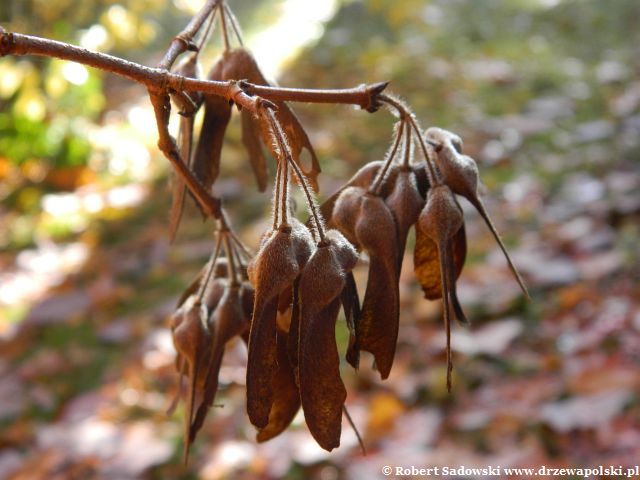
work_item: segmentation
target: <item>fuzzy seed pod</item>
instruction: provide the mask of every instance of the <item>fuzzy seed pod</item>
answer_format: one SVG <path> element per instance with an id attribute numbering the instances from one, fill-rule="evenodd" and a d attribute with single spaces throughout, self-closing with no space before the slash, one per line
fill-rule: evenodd
<path id="1" fill-rule="evenodd" d="M 526 287 L 510 257 L 478 193 L 479 174 L 477 164 L 471 157 L 461 154 L 462 144 L 459 136 L 438 128 L 429 128 L 425 134 L 427 138 L 439 144 L 436 157 L 437 165 L 443 176 L 444 183 L 450 187 L 455 193 L 464 197 L 473 205 L 483 218 L 503 253 L 512 272 L 524 294 L 529 297 Z"/>
<path id="2" fill-rule="evenodd" d="M 226 288 L 223 296 L 207 320 L 208 329 L 211 334 L 211 351 L 210 360 L 206 369 L 207 373 L 203 397 L 190 428 L 189 441 L 193 442 L 197 433 L 203 425 L 206 415 L 214 400 L 218 387 L 218 378 L 223 355 L 226 344 L 249 329 L 249 322 L 243 310 L 241 294 L 241 287 L 237 285 L 231 285 Z"/>
<path id="3" fill-rule="evenodd" d="M 288 356 L 288 342 L 289 334 L 278 330 L 276 337 L 277 343 L 277 369 L 273 378 L 273 401 L 269 415 L 269 419 L 267 425 L 259 430 L 256 436 L 257 442 L 264 442 L 275 437 L 284 431 L 289 425 L 300 408 L 300 396 L 293 369 Z"/>
<path id="4" fill-rule="evenodd" d="M 276 331 L 276 319 L 279 296 L 293 283 L 309 257 L 314 246 L 311 234 L 305 226 L 292 218 L 291 227 L 277 231 L 266 240 L 249 267 L 249 274 L 255 289 L 255 300 L 250 333 L 247 374 L 247 409 L 250 420 L 257 428 L 264 428 L 268 423 L 269 412 L 273 401 L 272 386 L 277 364 Z"/>
<path id="5" fill-rule="evenodd" d="M 330 229 L 326 234 L 324 243 L 318 246 L 303 270 L 300 277 L 299 370 L 300 397 L 307 424 L 311 433 L 321 447 L 330 450 L 340 445 L 342 410 L 347 395 L 340 376 L 339 366 L 340 362 L 335 337 L 335 324 L 340 306 L 340 297 L 345 284 L 345 274 L 355 266 L 358 257 L 356 251 L 340 232 Z"/>
<path id="6" fill-rule="evenodd" d="M 385 201 L 395 220 L 397 228 L 400 267 L 402 260 L 402 253 L 405 249 L 408 233 L 410 229 L 416 222 L 425 202 L 419 191 L 414 173 L 411 168 L 403 168 L 401 167 L 395 177 L 392 191 Z"/>
<path id="7" fill-rule="evenodd" d="M 373 353 L 382 380 L 388 377 L 394 359 L 397 338 L 399 317 L 399 260 L 400 251 L 396 224 L 392 214 L 382 198 L 367 193 L 361 200 L 359 214 L 355 229 L 355 234 L 359 244 L 369 255 L 370 261 L 366 292 L 363 302 L 359 327 L 359 345 L 361 349 Z"/>
<path id="8" fill-rule="evenodd" d="M 438 185 L 429 190 L 426 204 L 418 220 L 418 227 L 436 244 L 439 257 L 444 315 L 444 320 L 447 337 L 447 388 L 451 389 L 451 380 L 452 362 L 450 340 L 450 307 L 455 303 L 459 308 L 455 293 L 455 268 L 452 251 L 452 242 L 457 232 L 462 228 L 463 222 L 462 212 L 456 201 L 453 193 L 447 185 Z"/>

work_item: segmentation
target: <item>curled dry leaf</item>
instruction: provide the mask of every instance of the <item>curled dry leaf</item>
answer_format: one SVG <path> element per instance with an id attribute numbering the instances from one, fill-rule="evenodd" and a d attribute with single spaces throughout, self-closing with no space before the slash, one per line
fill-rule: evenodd
<path id="1" fill-rule="evenodd" d="M 278 108 L 276 116 L 286 135 L 294 162 L 300 167 L 314 190 L 318 190 L 317 176 L 320 172 L 320 165 L 307 134 L 295 114 L 285 102 L 275 102 Z M 246 80 L 257 85 L 269 85 L 252 55 L 244 47 L 223 52 L 224 67 L 223 80 Z M 257 136 L 255 132 L 259 132 L 264 146 L 268 148 L 276 158 L 269 125 L 248 115 L 243 121 L 243 143 L 247 146 L 258 185 L 267 184 L 263 174 L 266 170 L 266 164 L 263 157 L 257 154 L 262 151 L 255 148 Z M 305 149 L 310 156 L 310 166 L 306 167 L 301 161 L 301 155 Z M 244 127 L 244 121 L 253 123 L 253 128 Z M 251 149 L 247 145 L 252 145 Z"/>
<path id="2" fill-rule="evenodd" d="M 312 435 L 322 448 L 331 450 L 340 444 L 342 409 L 347 395 L 340 376 L 339 366 L 340 362 L 335 337 L 335 325 L 341 302 L 340 298 L 345 285 L 345 274 L 353 269 L 357 261 L 358 255 L 353 247 L 339 231 L 329 230 L 326 234 L 325 241 L 319 245 L 305 266 L 300 277 L 299 291 L 300 298 L 299 365 L 300 396 L 306 422 Z"/>
<path id="3" fill-rule="evenodd" d="M 219 175 L 221 155 L 225 132 L 231 116 L 231 107 L 228 101 L 221 96 L 204 94 L 204 116 L 197 146 L 195 151 L 192 168 L 195 175 L 209 191 Z M 224 56 L 213 66 L 208 76 L 208 80 L 223 80 L 222 76 L 225 66 Z"/>
<path id="4" fill-rule="evenodd" d="M 279 297 L 294 281 L 311 254 L 314 244 L 309 230 L 297 220 L 292 219 L 291 226 L 273 231 L 266 239 L 249 267 L 248 273 L 255 290 L 255 299 L 250 332 L 247 374 L 247 409 L 250 420 L 257 428 L 264 428 L 268 423 L 269 413 L 273 400 L 272 386 L 277 364 L 276 331 L 276 319 Z"/>
<path id="5" fill-rule="evenodd" d="M 455 193 L 464 197 L 475 207 L 482 217 L 490 230 L 503 253 L 512 272 L 524 294 L 529 297 L 525 284 L 510 257 L 478 193 L 479 174 L 476 162 L 469 156 L 461 154 L 462 144 L 460 137 L 443 129 L 434 127 L 426 131 L 426 137 L 439 145 L 436 149 L 437 155 L 435 155 L 437 165 L 443 176 L 444 183 L 450 187 Z"/>
<path id="6" fill-rule="evenodd" d="M 190 112 L 186 111 L 181 113 L 179 129 L 177 142 L 181 159 L 191 168 L 192 156 L 193 131 L 196 109 Z M 172 183 L 172 204 L 170 209 L 169 224 L 169 231 L 170 241 L 174 240 L 183 214 L 186 186 L 180 175 L 174 175 Z M 186 57 L 184 61 L 179 64 L 174 72 L 186 77 L 197 78 L 198 65 L 197 61 L 198 57 L 196 53 L 192 53 Z M 193 102 L 196 107 L 200 100 L 195 96 L 188 96 L 189 100 Z"/>
<path id="7" fill-rule="evenodd" d="M 267 163 L 261 146 L 260 139 L 254 125 L 254 121 L 249 111 L 241 111 L 241 128 L 242 142 L 248 152 L 250 164 L 251 164 L 259 191 L 262 192 L 266 190 L 268 180 Z"/>

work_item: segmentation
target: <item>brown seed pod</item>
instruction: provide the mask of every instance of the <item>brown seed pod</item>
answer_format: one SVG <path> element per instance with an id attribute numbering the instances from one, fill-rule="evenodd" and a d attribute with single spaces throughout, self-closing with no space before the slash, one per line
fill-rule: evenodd
<path id="1" fill-rule="evenodd" d="M 250 420 L 257 428 L 264 428 L 267 424 L 273 398 L 272 385 L 277 363 L 276 334 L 276 319 L 279 296 L 293 283 L 311 254 L 314 244 L 309 230 L 297 220 L 291 218 L 291 226 L 274 232 L 263 244 L 249 268 L 249 275 L 255 289 L 255 300 L 250 333 L 247 374 L 247 409 Z"/>
<path id="2" fill-rule="evenodd" d="M 427 130 L 425 136 L 439 145 L 435 156 L 438 167 L 442 174 L 444 183 L 450 187 L 455 193 L 464 197 L 473 205 L 483 218 L 503 253 L 512 272 L 524 294 L 529 297 L 528 292 L 520 275 L 512 261 L 478 193 L 479 172 L 475 161 L 471 157 L 461 154 L 462 143 L 459 136 L 445 130 L 433 127 Z"/>
<path id="3" fill-rule="evenodd" d="M 207 322 L 212 341 L 210 359 L 206 369 L 207 373 L 203 397 L 190 428 L 189 441 L 193 442 L 197 433 L 203 425 L 206 415 L 214 400 L 218 387 L 218 380 L 219 372 L 225 347 L 228 342 L 237 336 L 241 336 L 250 326 L 243 310 L 241 294 L 242 294 L 240 285 L 231 285 L 226 288 L 222 297 L 209 317 Z"/>
<path id="4" fill-rule="evenodd" d="M 355 230 L 357 222 L 361 213 L 361 207 L 362 201 L 366 193 L 366 189 L 358 186 L 351 186 L 342 190 L 335 203 L 330 223 L 340 230 L 350 243 L 361 249 L 362 247 L 358 241 Z"/>
<path id="5" fill-rule="evenodd" d="M 363 302 L 359 327 L 359 339 L 360 348 L 373 354 L 382 379 L 388 378 L 393 361 L 397 340 L 399 316 L 399 244 L 397 236 L 397 228 L 392 214 L 382 198 L 369 194 L 362 197 L 360 205 L 360 213 L 354 230 L 359 244 L 368 254 L 370 259 L 367 286 Z"/>
<path id="6" fill-rule="evenodd" d="M 419 228 L 437 245 L 440 267 L 445 328 L 447 336 L 447 388 L 451 389 L 451 375 L 452 365 L 450 341 L 450 307 L 453 301 L 452 297 L 455 287 L 454 283 L 455 269 L 452 251 L 452 242 L 455 235 L 461 228 L 463 224 L 462 212 L 451 189 L 445 185 L 437 185 L 430 189 L 427 196 L 427 202 L 418 219 Z"/>
<path id="7" fill-rule="evenodd" d="M 273 380 L 273 401 L 269 415 L 268 424 L 257 432 L 256 439 L 259 442 L 264 442 L 275 437 L 284 431 L 289 425 L 300 408 L 300 397 L 298 388 L 292 366 L 289 360 L 288 349 L 288 333 L 278 330 L 276 335 L 277 345 L 277 368 Z"/>
<path id="8" fill-rule="evenodd" d="M 347 395 L 340 376 L 339 366 L 340 362 L 335 337 L 335 324 L 340 306 L 340 299 L 345 283 L 345 274 L 355 266 L 358 257 L 355 250 L 342 234 L 335 230 L 329 230 L 326 234 L 324 242 L 320 244 L 308 261 L 301 274 L 299 288 L 300 301 L 299 346 L 299 382 L 301 403 L 309 430 L 320 446 L 329 451 L 338 446 L 340 441 L 342 410 Z"/>
<path id="9" fill-rule="evenodd" d="M 186 187 L 182 178 L 178 175 L 174 175 L 172 183 L 172 204 L 170 209 L 169 224 L 169 233 L 170 241 L 174 240 L 178 229 L 183 212 Z M 195 111 L 191 112 L 183 112 L 180 121 L 177 142 L 180 156 L 187 166 L 191 167 L 192 155 L 193 131 L 195 116 Z M 175 73 L 192 78 L 198 78 L 198 57 L 196 53 L 192 53 L 175 69 Z M 185 93 L 188 97 L 189 101 L 193 102 L 196 107 L 200 101 L 195 91 L 190 93 Z"/>
<path id="10" fill-rule="evenodd" d="M 253 119 L 250 112 L 246 111 L 241 111 L 241 132 L 242 142 L 248 153 L 251 165 L 256 181 L 259 192 L 265 191 L 267 186 L 268 181 L 267 162 L 261 146 L 259 135 L 255 128 Z"/>
<path id="11" fill-rule="evenodd" d="M 355 369 L 359 369 L 359 353 L 360 349 L 359 338 L 360 321 L 361 315 L 360 302 L 354 277 L 351 271 L 345 275 L 345 284 L 341 296 L 341 300 L 349 333 L 349 340 L 346 355 L 347 362 Z"/>
<path id="12" fill-rule="evenodd" d="M 326 220 L 328 227 L 333 228 L 337 227 L 332 221 L 333 212 L 335 204 L 342 192 L 349 187 L 360 187 L 367 189 L 371 184 L 376 175 L 385 162 L 383 161 L 371 161 L 363 166 L 353 175 L 349 181 L 345 184 L 336 192 L 324 201 L 320 207 L 321 213 Z M 389 193 L 394 181 L 394 177 L 398 170 L 392 166 L 387 173 L 386 177 L 382 182 L 380 192 L 381 196 L 386 197 Z"/>
<path id="13" fill-rule="evenodd" d="M 187 370 L 188 380 L 188 388 L 186 404 L 184 439 L 184 460 L 187 460 L 190 443 L 190 431 L 197 395 L 199 396 L 203 390 L 207 380 L 207 367 L 211 358 L 211 336 L 206 323 L 205 312 L 196 296 L 190 296 L 181 308 L 184 314 L 173 331 L 173 339 L 176 350 L 183 360 L 183 366 Z"/>
<path id="14" fill-rule="evenodd" d="M 226 130 L 231 114 L 231 107 L 226 99 L 217 95 L 204 94 L 204 116 L 197 146 L 194 155 L 192 170 L 200 182 L 209 190 L 219 175 L 221 153 Z M 223 80 L 222 75 L 225 65 L 225 60 L 223 56 L 212 68 L 208 76 L 208 80 Z"/>
<path id="15" fill-rule="evenodd" d="M 416 237 L 414 253 L 414 273 L 423 290 L 426 299 L 431 300 L 442 298 L 442 287 L 439 255 L 436 243 L 416 223 Z M 465 262 L 467 249 L 465 228 L 464 223 L 453 238 L 451 246 L 454 266 L 454 282 L 458 279 Z M 464 324 L 469 323 L 459 303 L 455 289 L 451 291 L 452 300 L 457 319 Z"/>
<path id="16" fill-rule="evenodd" d="M 276 116 L 286 134 L 294 161 L 302 170 L 314 190 L 318 190 L 317 176 L 320 172 L 320 165 L 307 134 L 295 114 L 285 102 L 274 102 L 278 108 Z M 226 51 L 223 55 L 225 66 L 223 74 L 224 80 L 246 80 L 257 85 L 269 85 L 253 57 L 244 47 Z M 247 120 L 254 123 L 253 132 L 260 132 L 263 145 L 269 149 L 277 159 L 273 146 L 269 125 L 249 116 Z M 251 161 L 259 185 L 261 184 L 263 172 L 266 172 L 266 164 L 263 157 L 253 156 L 253 147 L 248 151 L 252 156 Z M 305 168 L 300 159 L 303 150 L 307 150 L 311 158 L 311 164 L 309 168 Z M 243 137 L 243 142 L 254 145 L 255 138 L 250 138 L 247 131 L 247 137 Z"/>
<path id="17" fill-rule="evenodd" d="M 416 222 L 425 202 L 419 191 L 413 170 L 409 167 L 400 167 L 395 177 L 392 190 L 390 194 L 385 200 L 385 202 L 394 217 L 397 229 L 397 233 L 399 253 L 399 258 L 400 268 L 409 230 Z"/>

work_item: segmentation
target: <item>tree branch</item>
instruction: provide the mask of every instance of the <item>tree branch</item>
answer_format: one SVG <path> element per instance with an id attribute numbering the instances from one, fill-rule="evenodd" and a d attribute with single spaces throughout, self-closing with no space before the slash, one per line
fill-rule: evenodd
<path id="1" fill-rule="evenodd" d="M 191 50 L 196 50 L 199 48 L 193 43 L 193 39 L 211 13 L 219 4 L 221 0 L 208 0 L 198 13 L 193 17 L 183 31 L 176 35 L 172 41 L 169 48 L 161 61 L 158 65 L 158 68 L 169 70 L 177 58 L 186 51 Z"/>

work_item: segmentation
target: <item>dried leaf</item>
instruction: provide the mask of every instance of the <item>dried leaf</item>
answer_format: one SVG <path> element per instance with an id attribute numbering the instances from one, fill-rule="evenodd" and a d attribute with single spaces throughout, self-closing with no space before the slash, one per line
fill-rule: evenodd
<path id="1" fill-rule="evenodd" d="M 275 102 L 278 108 L 276 116 L 282 126 L 288 140 L 294 162 L 299 165 L 314 190 L 318 190 L 317 177 L 321 170 L 316 154 L 306 133 L 295 114 L 285 102 Z M 223 54 L 225 65 L 223 76 L 225 80 L 245 80 L 258 85 L 269 85 L 260 70 L 253 56 L 246 50 L 241 48 L 228 51 Z M 249 118 L 254 124 L 254 130 L 260 132 L 263 144 L 277 157 L 275 153 L 271 133 L 268 124 L 260 122 L 250 116 Z M 307 151 L 310 157 L 310 166 L 304 165 L 301 160 L 303 150 Z M 253 157 L 252 162 L 258 160 Z"/>
<path id="2" fill-rule="evenodd" d="M 192 168 L 195 175 L 209 191 L 219 174 L 222 147 L 226 130 L 231 114 L 231 107 L 228 101 L 221 96 L 204 94 L 204 116 L 197 146 L 195 151 Z M 213 66 L 208 78 L 212 80 L 222 80 L 222 74 L 225 67 L 225 58 L 223 57 Z"/>
<path id="3" fill-rule="evenodd" d="M 242 142 L 246 149 L 249 155 L 249 159 L 254 173 L 259 191 L 261 192 L 265 191 L 268 180 L 267 163 L 260 143 L 260 139 L 255 129 L 253 120 L 250 113 L 246 111 L 241 111 Z"/>
<path id="4" fill-rule="evenodd" d="M 174 240 L 182 217 L 186 190 L 186 186 L 180 175 L 174 175 L 172 186 L 172 202 L 169 219 L 169 231 L 170 241 Z M 193 129 L 196 111 L 191 112 L 185 112 L 180 119 L 180 123 L 177 141 L 179 151 L 181 158 L 186 165 L 191 167 L 191 157 L 193 138 Z M 197 54 L 190 55 L 176 68 L 175 73 L 192 78 L 197 78 Z M 198 99 L 190 96 L 189 98 L 196 103 L 199 103 Z"/>

